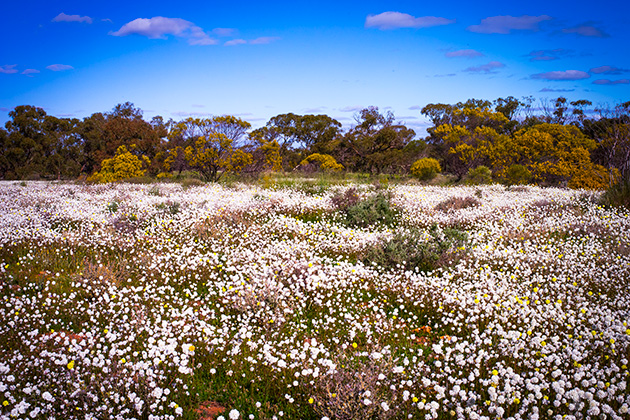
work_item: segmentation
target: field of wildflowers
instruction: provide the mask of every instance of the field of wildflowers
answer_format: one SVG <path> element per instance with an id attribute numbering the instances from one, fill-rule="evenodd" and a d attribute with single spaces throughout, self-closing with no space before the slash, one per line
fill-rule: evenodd
<path id="1" fill-rule="evenodd" d="M 627 211 L 599 206 L 596 192 L 531 187 L 429 187 L 401 185 L 378 189 L 371 186 L 338 186 L 314 192 L 306 189 L 236 185 L 229 188 L 214 184 L 184 188 L 177 184 L 80 185 L 40 182 L 0 184 L 0 419 L 196 419 L 209 413 L 228 419 L 596 419 L 627 419 L 630 402 L 630 216 Z"/>

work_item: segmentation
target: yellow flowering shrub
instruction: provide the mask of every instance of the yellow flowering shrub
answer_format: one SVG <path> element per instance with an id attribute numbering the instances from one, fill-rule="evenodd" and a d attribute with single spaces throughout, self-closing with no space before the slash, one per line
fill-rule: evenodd
<path id="1" fill-rule="evenodd" d="M 433 178 L 437 174 L 441 172 L 441 167 L 439 163 L 436 159 L 430 158 L 425 158 L 417 160 L 413 163 L 410 169 L 411 174 L 415 177 L 422 180 L 428 180 Z"/>
<path id="2" fill-rule="evenodd" d="M 113 182 L 131 178 L 144 176 L 146 169 L 150 163 L 149 159 L 145 156 L 142 156 L 142 159 L 128 151 L 127 147 L 123 145 L 118 147 L 114 157 L 110 159 L 104 159 L 101 163 L 101 170 L 91 175 L 87 181 L 103 183 Z"/>
<path id="3" fill-rule="evenodd" d="M 321 170 L 338 171 L 343 170 L 343 165 L 339 164 L 331 155 L 315 153 L 310 155 L 301 162 L 299 166 L 305 166 L 309 164 L 315 162 L 319 162 Z"/>

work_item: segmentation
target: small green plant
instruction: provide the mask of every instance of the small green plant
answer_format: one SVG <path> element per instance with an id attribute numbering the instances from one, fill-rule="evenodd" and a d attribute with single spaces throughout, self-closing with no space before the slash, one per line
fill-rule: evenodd
<path id="1" fill-rule="evenodd" d="M 156 206 L 157 209 L 171 215 L 175 215 L 179 213 L 180 209 L 180 203 L 178 202 L 173 202 L 169 201 L 165 203 L 161 203 L 157 205 Z"/>
<path id="2" fill-rule="evenodd" d="M 436 159 L 430 158 L 424 158 L 420 159 L 413 163 L 410 169 L 412 175 L 420 180 L 427 181 L 435 177 L 442 170 L 440 164 Z"/>
<path id="3" fill-rule="evenodd" d="M 387 195 L 382 192 L 359 201 L 355 204 L 348 207 L 343 211 L 345 217 L 345 221 L 349 226 L 360 227 L 367 227 L 379 223 L 387 226 L 391 226 L 395 225 L 398 213 L 395 209 L 391 207 Z"/>
<path id="4" fill-rule="evenodd" d="M 113 201 L 108 203 L 106 209 L 107 207 L 107 211 L 111 213 L 115 213 L 118 211 L 119 207 L 119 202 L 115 200 Z"/>
<path id="5" fill-rule="evenodd" d="M 464 180 L 467 185 L 477 185 L 488 184 L 492 183 L 492 174 L 491 170 L 487 167 L 482 165 L 477 167 L 473 169 L 471 168 L 466 175 Z"/>

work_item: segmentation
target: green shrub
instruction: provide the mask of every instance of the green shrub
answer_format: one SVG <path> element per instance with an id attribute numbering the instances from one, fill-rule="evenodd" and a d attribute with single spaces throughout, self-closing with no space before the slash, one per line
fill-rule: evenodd
<path id="1" fill-rule="evenodd" d="M 608 188 L 601 198 L 602 204 L 610 206 L 622 206 L 630 209 L 630 179 L 626 179 L 620 181 L 612 186 Z"/>
<path id="2" fill-rule="evenodd" d="M 412 164 L 410 171 L 413 176 L 421 180 L 429 180 L 435 177 L 439 173 L 441 172 L 441 167 L 439 163 L 436 159 L 430 158 L 424 158 L 418 160 Z"/>
<path id="3" fill-rule="evenodd" d="M 465 177 L 465 183 L 468 185 L 477 185 L 488 184 L 492 183 L 492 174 L 491 170 L 487 167 L 482 165 L 475 168 L 469 170 Z"/>
<path id="4" fill-rule="evenodd" d="M 514 164 L 509 167 L 506 171 L 505 176 L 505 180 L 508 185 L 520 185 L 527 184 L 531 180 L 532 176 L 531 172 L 524 166 L 518 164 Z"/>
<path id="5" fill-rule="evenodd" d="M 456 255 L 459 248 L 467 242 L 467 233 L 454 229 L 448 228 L 440 231 L 434 224 L 429 231 L 430 239 L 426 241 L 419 239 L 425 236 L 416 227 L 397 233 L 391 239 L 380 246 L 369 248 L 361 260 L 366 264 L 375 263 L 386 269 L 397 268 L 408 270 L 431 271 L 454 258 L 448 258 Z"/>
<path id="6" fill-rule="evenodd" d="M 397 211 L 390 206 L 388 197 L 383 193 L 379 193 L 358 202 L 346 208 L 343 212 L 345 216 L 345 221 L 349 226 L 362 227 L 367 227 L 378 223 L 390 226 L 395 224 L 397 215 Z"/>

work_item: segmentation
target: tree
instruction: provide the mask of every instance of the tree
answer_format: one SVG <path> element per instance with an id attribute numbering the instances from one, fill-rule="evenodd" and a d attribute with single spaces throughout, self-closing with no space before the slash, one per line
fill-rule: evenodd
<path id="1" fill-rule="evenodd" d="M 395 121 L 395 116 L 391 112 L 381 114 L 376 106 L 362 109 L 355 117 L 357 125 L 348 132 L 341 138 L 337 153 L 346 167 L 358 171 L 362 171 L 379 174 L 386 169 L 395 170 L 403 170 L 397 165 L 401 160 L 405 147 L 409 145 L 415 135 L 414 131 Z"/>
<path id="2" fill-rule="evenodd" d="M 184 154 L 187 164 L 193 169 L 197 169 L 207 181 L 217 181 L 225 172 L 240 172 L 248 165 L 252 163 L 252 155 L 235 147 L 235 143 L 241 135 L 238 127 L 244 127 L 242 120 L 234 117 L 216 117 L 204 119 L 189 118 L 176 125 L 173 134 L 181 135 L 192 140 L 192 144 L 186 147 Z M 232 134 L 232 139 L 227 135 Z"/>
<path id="3" fill-rule="evenodd" d="M 605 188 L 609 181 L 606 169 L 600 165 L 593 164 L 590 158 L 590 151 L 596 147 L 596 143 L 591 139 L 587 137 L 575 126 L 545 123 L 521 129 L 512 137 L 504 137 L 496 146 L 492 157 L 496 173 L 504 178 L 508 175 L 507 170 L 513 165 L 518 164 L 523 166 L 529 171 L 535 181 L 551 185 L 564 185 L 573 188 L 587 188 L 598 189 Z"/>

